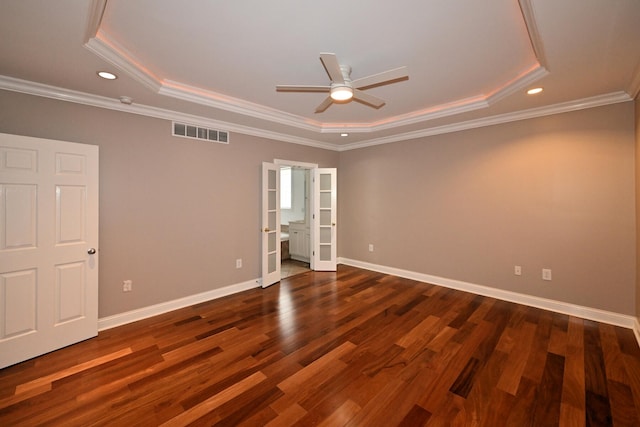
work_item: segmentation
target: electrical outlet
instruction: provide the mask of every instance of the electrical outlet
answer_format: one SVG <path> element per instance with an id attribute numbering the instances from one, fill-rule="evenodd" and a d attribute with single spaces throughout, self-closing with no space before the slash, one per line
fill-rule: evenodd
<path id="1" fill-rule="evenodd" d="M 132 290 L 132 280 L 124 280 L 123 283 L 123 292 L 131 292 Z"/>
<path id="2" fill-rule="evenodd" d="M 238 269 L 242 268 L 242 259 L 236 259 L 236 269 Z"/>
<path id="3" fill-rule="evenodd" d="M 369 252 L 373 252 L 374 251 L 374 247 L 373 244 L 369 244 L 368 247 Z"/>
<path id="4" fill-rule="evenodd" d="M 515 266 L 514 267 L 514 274 L 518 276 L 521 276 L 522 274 L 522 270 L 521 266 L 517 265 Z"/>
<path id="5" fill-rule="evenodd" d="M 552 270 L 550 269 L 542 269 L 542 279 L 547 281 L 551 281 L 552 279 Z"/>

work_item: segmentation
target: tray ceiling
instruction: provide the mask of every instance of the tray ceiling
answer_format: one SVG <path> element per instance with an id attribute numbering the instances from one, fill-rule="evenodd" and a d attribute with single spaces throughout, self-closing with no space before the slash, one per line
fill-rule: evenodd
<path id="1" fill-rule="evenodd" d="M 633 0 L 569 0 L 562 2 L 546 0 L 501 0 L 482 2 L 357 0 L 316 2 L 247 0 L 243 1 L 98 0 L 92 2 L 26 0 L 0 3 L 0 38 L 11 41 L 0 46 L 0 88 L 26 92 L 166 118 L 175 118 L 266 137 L 336 149 L 346 149 L 562 111 L 630 100 L 637 95 L 640 85 L 640 2 Z M 313 112 L 327 94 L 276 92 L 276 84 L 328 85 L 329 79 L 318 57 L 321 52 L 334 52 L 342 64 L 351 65 L 354 79 L 406 65 L 410 79 L 366 90 L 387 102 L 377 110 L 356 101 L 333 105 L 321 114 Z M 111 83 L 97 78 L 97 70 L 115 71 L 119 78 Z M 524 92 L 535 85 L 545 88 L 541 95 L 529 96 Z M 134 100 L 130 106 L 117 101 L 123 95 Z"/>

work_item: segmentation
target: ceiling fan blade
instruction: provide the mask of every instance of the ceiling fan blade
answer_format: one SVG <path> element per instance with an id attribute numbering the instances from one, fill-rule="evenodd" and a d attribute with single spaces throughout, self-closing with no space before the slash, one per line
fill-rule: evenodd
<path id="1" fill-rule="evenodd" d="M 315 113 L 320 113 L 325 111 L 333 102 L 332 98 L 329 96 L 316 108 Z"/>
<path id="2" fill-rule="evenodd" d="M 385 104 L 384 100 L 378 97 L 369 94 L 361 90 L 353 89 L 354 98 L 355 100 L 373 107 L 377 109 L 381 108 Z"/>
<path id="3" fill-rule="evenodd" d="M 332 53 L 320 53 L 320 59 L 324 67 L 332 82 L 337 83 L 344 83 L 344 78 L 339 64 L 336 55 Z"/>
<path id="4" fill-rule="evenodd" d="M 301 85 L 276 85 L 276 91 L 287 92 L 330 92 L 330 86 L 323 86 Z"/>
<path id="5" fill-rule="evenodd" d="M 387 71 L 366 77 L 354 80 L 352 83 L 353 87 L 361 89 L 364 88 L 369 88 L 374 86 L 378 86 L 391 83 L 402 80 L 408 80 L 407 67 L 403 66 L 398 68 Z"/>

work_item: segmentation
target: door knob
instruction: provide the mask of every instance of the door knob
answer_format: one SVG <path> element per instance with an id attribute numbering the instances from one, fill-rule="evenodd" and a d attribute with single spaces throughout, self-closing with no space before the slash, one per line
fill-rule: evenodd
<path id="1" fill-rule="evenodd" d="M 95 248 L 91 248 L 88 250 L 88 254 L 91 255 L 92 255 L 96 253 L 96 249 Z"/>
<path id="2" fill-rule="evenodd" d="M 269 232 L 270 230 L 267 226 L 265 229 L 264 227 L 264 232 Z"/>

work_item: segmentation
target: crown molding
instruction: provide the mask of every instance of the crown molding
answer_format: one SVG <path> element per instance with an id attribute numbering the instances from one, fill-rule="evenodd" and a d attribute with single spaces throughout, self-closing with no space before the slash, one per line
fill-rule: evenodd
<path id="1" fill-rule="evenodd" d="M 533 83 L 546 76 L 550 73 L 547 70 L 547 69 L 538 64 L 536 66 L 502 87 L 487 97 L 487 101 L 489 105 L 492 105 L 512 94 L 522 91 Z"/>
<path id="2" fill-rule="evenodd" d="M 240 99 L 224 95 L 211 91 L 158 77 L 145 68 L 122 46 L 113 40 L 102 30 L 98 30 L 96 36 L 85 42 L 85 47 L 98 56 L 129 75 L 156 93 L 173 98 L 227 111 L 308 131 L 323 133 L 338 133 L 346 131 L 356 133 L 367 133 L 397 128 L 485 108 L 547 74 L 547 70 L 537 65 L 495 91 L 492 95 L 467 98 L 371 123 L 323 123 Z"/>
<path id="3" fill-rule="evenodd" d="M 520 90 L 527 85 L 547 75 L 543 45 L 535 21 L 535 15 L 530 0 L 519 0 L 520 8 L 529 39 L 537 62 L 533 67 L 495 90 L 489 95 L 480 95 L 453 101 L 426 109 L 392 117 L 374 123 L 324 123 L 314 120 L 208 90 L 161 78 L 142 64 L 132 53 L 101 29 L 102 20 L 108 0 L 94 0 L 89 18 L 85 47 L 96 55 L 129 75 L 153 91 L 161 95 L 219 109 L 308 131 L 323 133 L 338 133 L 343 132 L 366 133 L 392 129 L 485 108 L 502 99 Z"/>
<path id="4" fill-rule="evenodd" d="M 431 108 L 393 117 L 367 125 L 363 124 L 342 124 L 338 123 L 330 124 L 324 124 L 321 131 L 323 133 L 333 133 L 348 132 L 359 133 L 380 131 L 410 125 L 472 111 L 488 107 L 489 104 L 484 97 L 473 97 L 446 104 L 442 104 Z"/>
<path id="5" fill-rule="evenodd" d="M 83 45 L 90 51 L 99 57 L 127 74 L 154 92 L 158 92 L 162 86 L 162 80 L 135 60 L 133 55 L 115 41 L 111 39 L 99 28 L 96 34 Z"/>
<path id="6" fill-rule="evenodd" d="M 534 67 L 498 89 L 488 96 L 480 96 L 459 100 L 451 103 L 439 105 L 428 109 L 389 118 L 369 125 L 357 124 L 322 124 L 321 133 L 328 133 L 351 132 L 355 133 L 374 132 L 406 126 L 481 109 L 491 106 L 504 98 L 525 88 L 550 73 L 537 63 Z"/>
<path id="7" fill-rule="evenodd" d="M 161 95 L 202 105 L 244 115 L 306 130 L 318 132 L 321 130 L 321 123 L 313 122 L 300 116 L 284 112 L 247 101 L 166 79 L 162 79 L 146 68 L 124 47 L 111 38 L 99 28 L 95 35 L 86 42 L 84 46 L 93 53 L 130 76 L 154 92 Z"/>
<path id="8" fill-rule="evenodd" d="M 597 107 L 634 100 L 625 92 L 620 91 L 608 94 L 575 100 L 557 104 L 509 113 L 449 124 L 375 139 L 340 146 L 337 151 L 346 151 L 414 139 L 478 128 L 517 121 Z"/>
<path id="9" fill-rule="evenodd" d="M 106 8 L 107 0 L 92 0 L 89 13 L 87 29 L 86 29 L 84 42 L 87 43 L 91 39 L 95 37 L 101 25 L 104 14 Z"/>
<path id="10" fill-rule="evenodd" d="M 627 92 L 631 97 L 635 99 L 640 93 L 640 60 L 634 72 L 630 83 L 628 87 Z"/>
<path id="11" fill-rule="evenodd" d="M 320 122 L 312 121 L 305 119 L 300 116 L 288 113 L 240 99 L 227 96 L 199 88 L 168 80 L 164 80 L 158 92 L 159 94 L 186 101 L 198 104 L 248 116 L 310 131 L 321 132 L 322 126 Z"/>
<path id="12" fill-rule="evenodd" d="M 531 45 L 535 55 L 541 67 L 547 69 L 548 65 L 541 36 L 538 28 L 534 10 L 532 3 L 532 0 L 519 0 L 519 4 L 520 8 L 528 34 Z"/>
<path id="13" fill-rule="evenodd" d="M 128 113 L 172 121 L 178 121 L 204 127 L 211 127 L 237 133 L 329 150 L 336 150 L 335 145 L 319 141 L 237 124 L 212 119 L 205 117 L 139 104 L 126 105 L 115 99 L 57 87 L 0 75 L 0 90 L 4 90 L 69 102 Z"/>
<path id="14" fill-rule="evenodd" d="M 0 89 L 106 109 L 172 121 L 179 121 L 190 124 L 216 128 L 247 135 L 334 151 L 345 151 L 362 148 L 466 130 L 539 117 L 591 108 L 634 100 L 629 94 L 621 91 L 552 105 L 434 127 L 343 145 L 334 144 L 248 126 L 241 125 L 161 108 L 137 104 L 123 104 L 119 100 L 72 90 L 0 75 Z"/>

